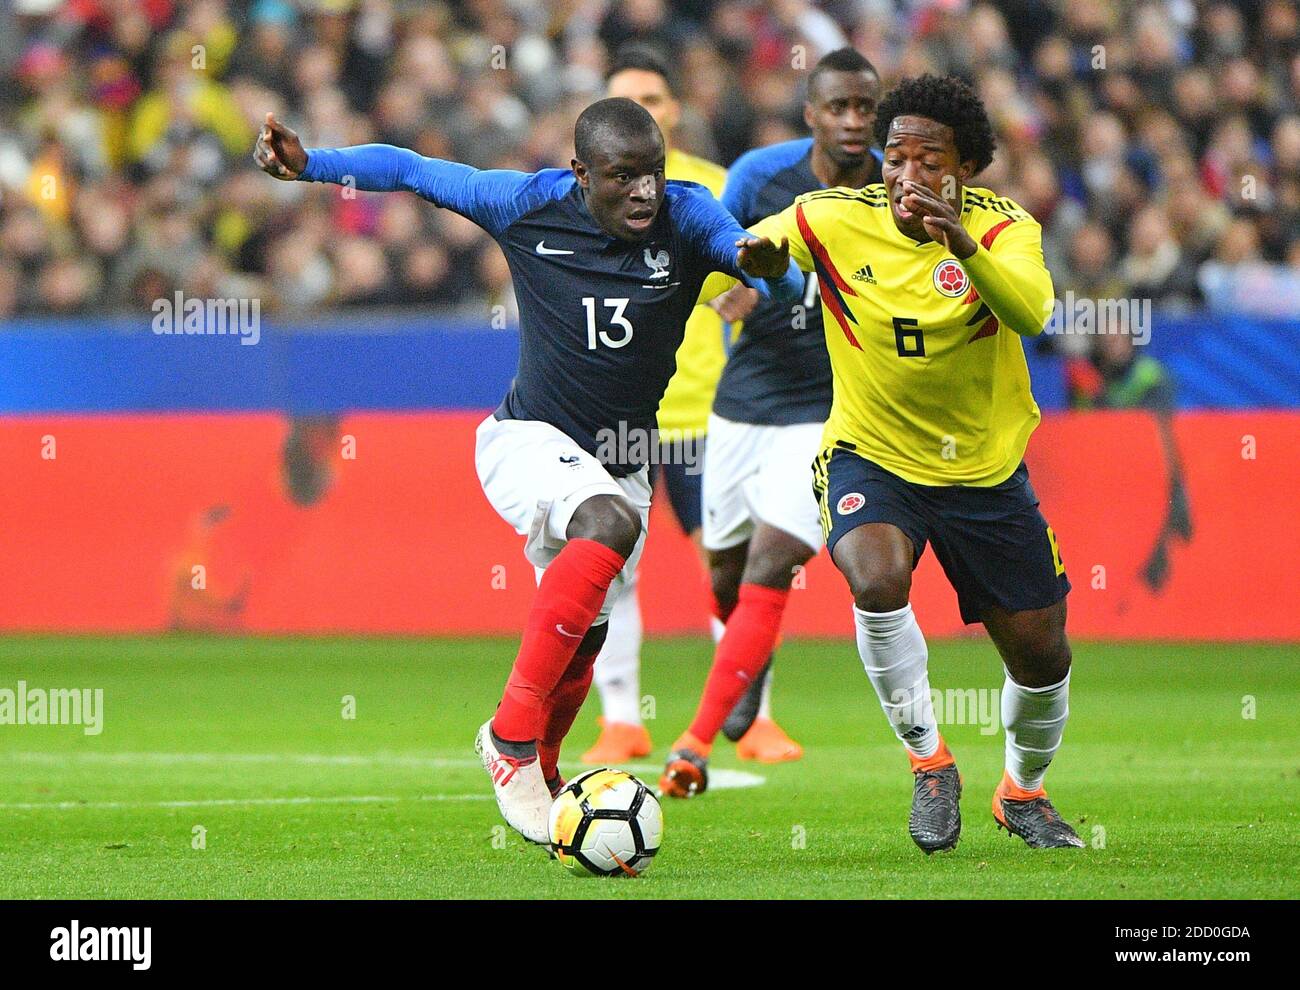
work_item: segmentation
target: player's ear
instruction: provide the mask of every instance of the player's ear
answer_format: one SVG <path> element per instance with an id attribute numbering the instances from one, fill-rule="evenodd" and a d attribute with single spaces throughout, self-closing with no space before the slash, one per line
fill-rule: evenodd
<path id="1" fill-rule="evenodd" d="M 805 101 L 803 108 L 803 117 L 805 125 L 810 129 L 814 126 L 814 107 L 811 101 Z"/>
<path id="2" fill-rule="evenodd" d="M 589 188 L 589 177 L 586 165 L 574 157 L 571 161 L 571 168 L 578 182 L 583 189 Z"/>
<path id="3" fill-rule="evenodd" d="M 961 163 L 959 167 L 959 175 L 964 183 L 970 180 L 975 174 L 975 164 L 974 160 L 969 160 Z"/>

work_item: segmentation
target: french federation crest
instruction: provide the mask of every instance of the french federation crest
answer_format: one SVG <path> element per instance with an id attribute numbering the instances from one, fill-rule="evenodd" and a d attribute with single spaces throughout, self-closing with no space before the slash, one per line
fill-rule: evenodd
<path id="1" fill-rule="evenodd" d="M 670 264 L 670 257 L 668 252 L 662 249 L 652 255 L 651 250 L 648 246 L 644 251 L 643 258 L 644 262 L 652 271 L 649 279 L 654 280 L 667 279 L 669 275 L 668 268 Z"/>

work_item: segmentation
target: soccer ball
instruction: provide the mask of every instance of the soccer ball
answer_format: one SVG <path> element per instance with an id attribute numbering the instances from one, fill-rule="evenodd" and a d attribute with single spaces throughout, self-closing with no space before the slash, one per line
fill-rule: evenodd
<path id="1" fill-rule="evenodd" d="M 661 809 L 657 798 L 640 780 L 621 770 L 602 768 L 585 772 L 567 784 L 553 802 L 549 817 L 549 832 L 553 849 L 559 861 L 571 871 L 599 876 L 637 876 L 648 868 L 659 848 L 663 830 Z"/>

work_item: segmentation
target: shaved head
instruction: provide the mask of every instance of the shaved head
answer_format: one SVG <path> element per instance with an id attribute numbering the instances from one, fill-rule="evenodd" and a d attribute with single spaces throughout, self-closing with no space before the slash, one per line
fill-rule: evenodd
<path id="1" fill-rule="evenodd" d="M 649 112 L 632 100 L 625 98 L 608 98 L 597 101 L 586 108 L 579 117 L 575 126 L 574 145 L 577 159 L 590 165 L 601 155 L 608 156 L 634 146 L 656 143 L 662 148 L 663 138 L 658 126 Z"/>

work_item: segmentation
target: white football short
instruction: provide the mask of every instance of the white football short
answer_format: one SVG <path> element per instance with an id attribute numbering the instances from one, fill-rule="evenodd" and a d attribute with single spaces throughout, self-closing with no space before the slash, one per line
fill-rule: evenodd
<path id="1" fill-rule="evenodd" d="M 798 538 L 816 552 L 824 545 L 818 506 L 812 487 L 811 464 L 821 449 L 823 424 L 762 425 L 736 422 L 710 414 L 702 484 L 703 523 L 702 542 L 708 550 L 724 550 L 748 541 L 757 522 L 767 523 Z"/>
<path id="2" fill-rule="evenodd" d="M 490 414 L 476 429 L 475 466 L 486 497 L 497 513 L 526 538 L 524 554 L 535 567 L 537 580 L 567 542 L 567 528 L 576 509 L 591 496 L 605 494 L 625 497 L 639 510 L 643 531 L 631 556 L 610 587 L 595 625 L 606 620 L 615 602 L 631 584 L 645 543 L 651 494 L 647 468 L 619 479 L 563 432 L 546 422 L 523 420 L 498 420 Z"/>

